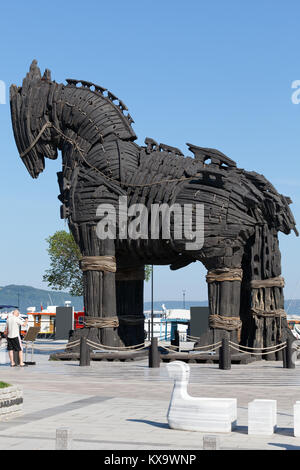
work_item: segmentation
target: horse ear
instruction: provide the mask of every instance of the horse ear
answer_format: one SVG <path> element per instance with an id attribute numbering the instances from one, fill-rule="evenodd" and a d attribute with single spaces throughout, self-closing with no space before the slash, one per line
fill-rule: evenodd
<path id="1" fill-rule="evenodd" d="M 30 69 L 23 81 L 22 86 L 22 87 L 24 91 L 28 88 L 30 87 L 30 83 L 33 81 L 41 80 L 41 73 L 39 68 L 37 65 L 37 61 L 35 60 L 33 60 L 32 65 L 31 63 Z"/>
<path id="2" fill-rule="evenodd" d="M 32 80 L 37 79 L 41 79 L 41 73 L 39 67 L 37 65 L 37 61 L 35 60 L 33 60 L 31 66 L 30 65 L 30 70 L 28 76 L 28 78 L 31 78 Z"/>
<path id="3" fill-rule="evenodd" d="M 37 82 L 35 81 L 41 80 L 41 72 L 37 65 L 37 61 L 35 60 L 33 60 L 31 65 L 29 71 L 23 81 L 22 86 L 23 91 L 26 93 L 28 89 L 32 86 L 32 82 Z"/>
<path id="4" fill-rule="evenodd" d="M 46 81 L 51 81 L 51 71 L 49 69 L 45 69 L 44 75 L 43 75 L 42 79 Z"/>

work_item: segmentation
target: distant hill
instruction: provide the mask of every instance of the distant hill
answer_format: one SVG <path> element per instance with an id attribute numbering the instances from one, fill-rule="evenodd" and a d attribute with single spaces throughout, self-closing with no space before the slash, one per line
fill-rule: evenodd
<path id="1" fill-rule="evenodd" d="M 25 313 L 28 307 L 34 307 L 38 310 L 40 310 L 41 305 L 45 308 L 49 305 L 63 306 L 65 301 L 70 301 L 76 310 L 82 310 L 83 306 L 83 297 L 71 297 L 67 292 L 45 290 L 23 285 L 9 285 L 4 287 L 0 287 L 0 304 L 19 306 L 21 312 Z M 163 303 L 167 309 L 180 309 L 184 308 L 183 301 L 166 300 L 154 301 L 154 310 L 161 311 Z M 285 309 L 288 315 L 300 315 L 300 299 L 285 300 L 285 302 Z M 208 306 L 208 300 L 196 301 L 185 301 L 185 308 L 189 309 L 192 306 Z M 144 303 L 144 310 L 148 311 L 151 310 L 151 302 L 148 301 Z"/>
<path id="2" fill-rule="evenodd" d="M 42 305 L 44 309 L 49 305 L 63 306 L 65 301 L 71 301 L 76 311 L 77 310 L 82 310 L 83 306 L 83 297 L 73 297 L 67 293 L 59 291 L 50 291 L 22 285 L 9 285 L 4 287 L 0 287 L 0 304 L 19 306 L 20 311 L 24 313 L 28 307 L 34 307 L 39 311 Z"/>

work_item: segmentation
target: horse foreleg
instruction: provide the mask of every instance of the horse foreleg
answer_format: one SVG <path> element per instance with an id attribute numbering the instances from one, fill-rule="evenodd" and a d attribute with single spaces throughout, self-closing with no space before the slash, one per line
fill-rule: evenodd
<path id="1" fill-rule="evenodd" d="M 97 237 L 95 225 L 81 224 L 79 228 L 80 243 L 83 256 L 81 266 L 83 273 L 85 315 L 87 319 L 87 326 L 91 328 L 98 328 L 98 336 L 101 343 L 110 346 L 118 346 L 122 344 L 118 334 L 118 320 L 116 308 L 116 299 L 115 276 L 116 269 L 115 250 L 115 241 L 110 239 L 101 240 Z"/>
<path id="2" fill-rule="evenodd" d="M 240 267 L 234 268 L 223 267 L 208 271 L 207 277 L 209 305 L 210 312 L 209 321 L 209 326 L 213 333 L 212 342 L 220 341 L 226 335 L 234 342 L 239 343 L 240 339 L 241 324 L 240 315 L 240 297 L 241 289 L 242 271 Z"/>
<path id="3" fill-rule="evenodd" d="M 277 231 L 266 226 L 257 226 L 255 234 L 249 246 L 248 265 L 248 284 L 249 298 L 248 323 L 249 327 L 248 332 L 247 345 L 263 349 L 280 343 L 286 339 L 286 336 L 289 332 L 286 316 L 284 309 L 284 295 L 283 293 L 284 281 L 281 275 L 281 258 L 278 241 Z M 266 360 L 282 359 L 282 351 L 277 353 L 273 353 L 262 356 Z"/>

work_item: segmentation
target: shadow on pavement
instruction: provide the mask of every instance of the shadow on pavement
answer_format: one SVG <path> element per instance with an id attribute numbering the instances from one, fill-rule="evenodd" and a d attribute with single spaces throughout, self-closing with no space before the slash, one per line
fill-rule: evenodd
<path id="1" fill-rule="evenodd" d="M 170 429 L 168 424 L 166 423 L 161 423 L 148 420 L 138 419 L 127 419 L 127 421 L 138 422 L 148 424 L 152 426 L 161 428 Z"/>
<path id="2" fill-rule="evenodd" d="M 272 443 L 267 443 L 272 446 L 276 446 L 282 448 L 284 450 L 300 450 L 300 446 L 296 446 L 288 444 Z"/>

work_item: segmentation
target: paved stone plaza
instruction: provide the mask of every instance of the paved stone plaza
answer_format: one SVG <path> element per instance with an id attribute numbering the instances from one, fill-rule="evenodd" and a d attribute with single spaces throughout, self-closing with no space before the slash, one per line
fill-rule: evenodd
<path id="1" fill-rule="evenodd" d="M 18 367 L 0 366 L 0 380 L 23 387 L 24 395 L 23 416 L 0 423 L 0 449 L 55 449 L 56 428 L 68 427 L 72 434 L 72 449 L 97 449 L 116 450 L 144 449 L 149 450 L 202 449 L 204 434 L 197 432 L 175 431 L 168 428 L 166 417 L 173 384 L 168 376 L 165 362 L 159 369 L 149 369 L 147 359 L 131 362 L 91 362 L 91 367 L 79 367 L 78 362 L 67 362 L 49 361 L 49 353 L 43 352 L 35 354 L 36 365 L 22 369 Z M 219 434 L 220 449 L 248 449 L 291 450 L 300 449 L 300 438 L 293 437 L 293 404 L 300 399 L 300 363 L 293 369 L 283 369 L 282 363 L 261 361 L 246 365 L 233 365 L 230 371 L 219 370 L 216 364 L 191 364 L 191 373 L 189 393 L 194 396 L 229 397 L 238 399 L 238 428 L 230 434 Z M 247 405 L 255 398 L 276 399 L 278 408 L 277 432 L 271 437 L 247 436 Z M 57 343 L 52 342 L 53 347 L 57 347 Z"/>

